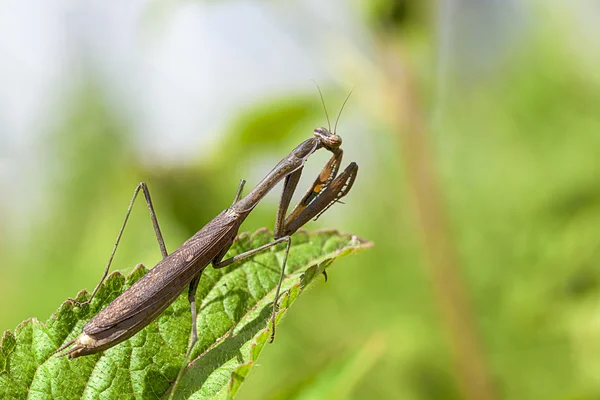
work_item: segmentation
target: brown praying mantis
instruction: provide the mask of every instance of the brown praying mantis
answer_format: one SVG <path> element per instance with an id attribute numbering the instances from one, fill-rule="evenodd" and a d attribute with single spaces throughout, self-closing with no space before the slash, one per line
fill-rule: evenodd
<path id="1" fill-rule="evenodd" d="M 210 264 L 215 268 L 222 268 L 283 242 L 286 246 L 271 316 L 271 343 L 274 338 L 277 307 L 281 285 L 285 276 L 285 269 L 291 242 L 291 235 L 313 218 L 317 218 L 350 191 L 358 172 L 357 164 L 352 162 L 338 175 L 343 153 L 341 149 L 342 139 L 328 128 L 316 128 L 313 136 L 300 144 L 278 163 L 252 191 L 242 198 L 242 192 L 245 181 L 241 181 L 231 206 L 224 210 L 172 253 L 168 255 L 147 185 L 142 182 L 136 188 L 100 283 L 96 287 L 87 303 L 91 302 L 107 275 L 132 208 L 139 191 L 143 191 L 163 258 L 158 264 L 87 323 L 79 336 L 60 347 L 55 353 L 68 349 L 58 356 L 67 356 L 72 359 L 106 350 L 133 336 L 155 319 L 188 287 L 188 298 L 191 308 L 192 330 L 186 358 L 188 359 L 197 340 L 195 293 L 203 270 Z M 222 260 L 236 238 L 240 226 L 249 214 L 268 192 L 284 179 L 284 185 L 276 218 L 273 241 L 269 243 L 227 259 Z M 314 153 L 322 147 L 333 154 L 312 185 L 290 214 L 286 216 L 293 195 L 299 182 L 305 162 Z"/>

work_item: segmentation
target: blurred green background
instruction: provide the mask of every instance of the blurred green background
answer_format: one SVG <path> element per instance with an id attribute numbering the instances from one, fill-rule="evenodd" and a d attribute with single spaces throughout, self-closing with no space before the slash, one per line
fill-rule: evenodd
<path id="1" fill-rule="evenodd" d="M 0 5 L 0 86 L 6 88 L 0 98 L 0 329 L 10 330 L 27 318 L 47 319 L 65 299 L 97 284 L 136 183 L 146 181 L 170 251 L 230 204 L 241 177 L 252 186 L 315 127 L 327 124 L 313 78 L 321 85 L 332 120 L 350 89 L 356 87 L 339 121 L 338 132 L 344 139 L 345 161 L 359 163 L 359 176 L 344 205 L 336 205 L 307 229 L 332 227 L 373 240 L 376 247 L 334 264 L 328 284 L 318 283 L 296 304 L 240 392 L 240 399 L 600 399 L 600 78 L 600 32 L 594 17 L 600 11 L 594 2 L 372 1 L 348 2 L 139 2 L 125 6 L 90 4 Z M 161 258 L 144 205 L 138 203 L 115 260 L 115 269 L 130 272 L 138 261 L 150 266 Z M 279 192 L 271 194 L 250 216 L 241 231 L 273 226 Z M 301 186 L 308 186 L 328 155 L 311 158 Z"/>

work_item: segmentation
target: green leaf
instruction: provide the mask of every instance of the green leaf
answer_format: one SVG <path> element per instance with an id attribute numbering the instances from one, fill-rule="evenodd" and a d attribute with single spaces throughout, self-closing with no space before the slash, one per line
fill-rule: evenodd
<path id="1" fill-rule="evenodd" d="M 13 333 L 6 331 L 0 344 L 0 399 L 66 399 L 119 398 L 154 399 L 167 396 L 184 361 L 191 325 L 190 311 L 186 291 L 153 322 L 132 338 L 104 352 L 71 360 L 56 357 L 52 353 L 61 345 L 79 335 L 84 324 L 143 275 L 148 270 L 140 265 L 127 277 L 115 272 L 109 276 L 90 305 L 79 306 L 67 300 L 44 325 L 34 318 L 21 323 Z M 207 267 L 201 278 L 196 297 L 198 308 L 198 339 L 184 375 L 174 390 L 174 398 L 213 399 L 232 399 L 255 363 L 270 335 L 268 322 L 285 245 L 281 244 L 227 268 L 217 270 Z M 343 235 L 333 231 L 320 231 L 309 234 L 301 230 L 293 236 L 277 319 L 278 325 L 291 305 L 306 286 L 337 258 L 372 245 L 372 243 L 352 235 Z M 264 228 L 251 235 L 241 234 L 228 253 L 229 257 L 272 241 L 272 233 Z M 82 290 L 75 299 L 82 302 L 90 296 Z"/>

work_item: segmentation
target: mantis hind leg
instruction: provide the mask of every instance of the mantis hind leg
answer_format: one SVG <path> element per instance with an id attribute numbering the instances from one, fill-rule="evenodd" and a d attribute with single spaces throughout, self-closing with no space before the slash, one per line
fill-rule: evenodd
<path id="1" fill-rule="evenodd" d="M 166 248 L 154 209 L 149 190 L 145 182 L 140 182 L 135 189 L 127 210 L 125 217 L 118 234 L 108 261 L 106 265 L 101 279 L 94 289 L 90 298 L 85 302 L 79 304 L 81 305 L 88 304 L 92 301 L 108 274 L 108 273 L 128 220 L 135 201 L 140 190 L 143 192 L 153 226 L 162 256 L 166 258 L 168 254 Z"/>

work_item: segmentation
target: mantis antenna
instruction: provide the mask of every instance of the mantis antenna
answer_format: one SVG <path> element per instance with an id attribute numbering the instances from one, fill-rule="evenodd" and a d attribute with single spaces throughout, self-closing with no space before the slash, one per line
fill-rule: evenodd
<path id="1" fill-rule="evenodd" d="M 322 93 L 318 84 L 313 79 L 313 81 L 317 87 L 318 91 L 319 91 L 320 97 L 322 101 L 322 105 L 323 105 L 327 120 L 328 124 L 328 128 L 331 133 L 331 127 L 329 118 L 327 110 Z"/>
<path id="2" fill-rule="evenodd" d="M 354 86 L 346 98 L 341 108 L 337 118 L 336 121 L 334 128 L 334 134 L 335 134 L 337 127 L 338 122 L 345 105 L 352 93 L 355 88 Z"/>

